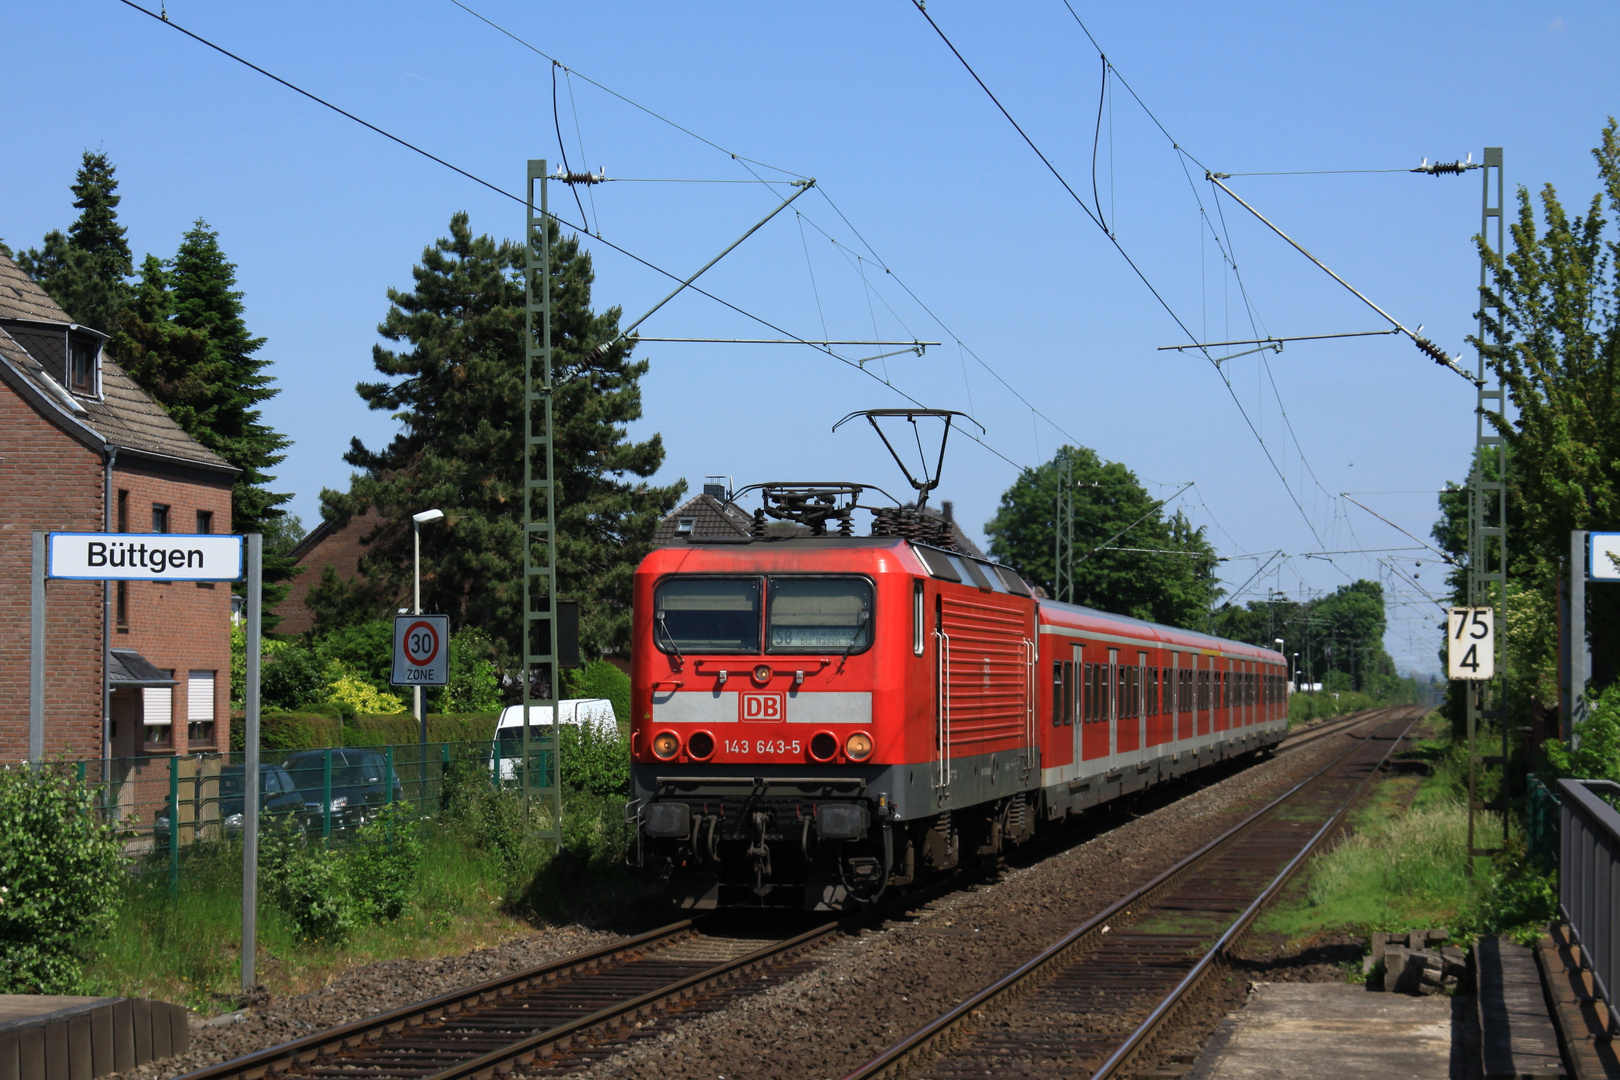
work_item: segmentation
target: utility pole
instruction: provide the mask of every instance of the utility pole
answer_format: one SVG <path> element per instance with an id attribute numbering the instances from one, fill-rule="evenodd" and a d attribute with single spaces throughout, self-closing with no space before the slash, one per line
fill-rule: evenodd
<path id="1" fill-rule="evenodd" d="M 524 554 L 522 648 L 523 674 L 522 698 L 523 718 L 520 778 L 526 811 L 534 795 L 551 804 L 550 828 L 535 835 L 561 843 L 560 723 L 555 525 L 559 487 L 554 469 L 553 377 L 551 351 L 552 309 L 551 303 L 546 161 L 529 160 L 526 187 L 526 269 L 524 485 Z M 551 749 L 543 759 L 539 777 L 532 776 L 531 723 L 536 679 L 546 678 L 552 725 L 540 744 Z"/>
<path id="2" fill-rule="evenodd" d="M 1058 477 L 1058 488 L 1054 521 L 1054 599 L 1072 604 L 1074 596 L 1073 572 L 1074 556 L 1074 488 L 1071 455 L 1065 446 L 1057 455 Z"/>
<path id="3" fill-rule="evenodd" d="M 1506 495 L 1506 444 L 1489 418 L 1505 419 L 1505 387 L 1498 378 L 1493 389 L 1488 381 L 1487 353 L 1501 346 L 1485 342 L 1484 291 L 1488 284 L 1488 263 L 1482 251 L 1480 269 L 1480 314 L 1477 336 L 1480 343 L 1477 364 L 1476 439 L 1469 484 L 1468 601 L 1472 607 L 1490 606 L 1496 610 L 1496 674 L 1492 680 L 1468 682 L 1464 685 L 1469 762 L 1468 783 L 1468 874 L 1473 875 L 1473 856 L 1490 856 L 1502 849 L 1476 846 L 1477 814 L 1493 811 L 1501 816 L 1503 844 L 1507 838 L 1507 779 L 1508 736 L 1503 687 L 1506 628 L 1505 607 L 1507 578 Z M 1494 252 L 1504 254 L 1503 149 L 1487 146 L 1483 152 L 1481 237 L 1487 247 L 1492 247 L 1491 222 L 1495 219 Z M 1478 751 L 1478 728 L 1481 718 L 1499 722 L 1503 742 L 1500 756 L 1481 757 Z M 1477 798 L 1480 766 L 1500 766 L 1502 780 L 1496 800 L 1486 803 Z M 1486 475 L 1486 461 L 1495 465 L 1495 478 Z"/>

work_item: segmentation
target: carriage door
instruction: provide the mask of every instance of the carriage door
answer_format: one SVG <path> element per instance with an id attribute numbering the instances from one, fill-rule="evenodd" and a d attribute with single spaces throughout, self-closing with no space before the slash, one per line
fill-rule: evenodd
<path id="1" fill-rule="evenodd" d="M 1068 722 L 1072 724 L 1074 774 L 1077 778 L 1083 770 L 1083 737 L 1086 725 L 1092 718 L 1091 713 L 1094 691 L 1084 660 L 1084 647 L 1078 644 L 1072 644 L 1073 693 L 1068 698 Z"/>
<path id="2" fill-rule="evenodd" d="M 1149 699 L 1147 680 L 1148 672 L 1148 653 L 1138 651 L 1137 660 L 1136 690 L 1133 695 L 1138 730 L 1137 739 L 1137 758 L 1138 762 L 1146 760 L 1147 738 L 1146 730 Z"/>
<path id="3" fill-rule="evenodd" d="M 1106 768 L 1112 770 L 1116 765 L 1116 756 L 1118 752 L 1118 727 L 1121 702 L 1120 685 L 1119 650 L 1109 648 L 1108 653 L 1106 705 L 1106 718 L 1109 732 L 1108 753 L 1106 760 Z"/>

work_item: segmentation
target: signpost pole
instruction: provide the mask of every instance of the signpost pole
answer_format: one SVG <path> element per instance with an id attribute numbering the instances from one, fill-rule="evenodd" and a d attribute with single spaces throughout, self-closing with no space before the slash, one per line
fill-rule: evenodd
<path id="1" fill-rule="evenodd" d="M 28 744 L 28 760 L 37 766 L 43 759 L 46 607 L 46 533 L 35 530 L 32 534 L 32 545 L 30 587 L 30 690 Z"/>
<path id="2" fill-rule="evenodd" d="M 262 599 L 262 534 L 247 534 L 247 589 L 245 645 L 244 788 L 241 960 L 241 989 L 250 993 L 256 985 L 256 936 L 259 804 L 260 672 Z"/>
<path id="3" fill-rule="evenodd" d="M 1562 735 L 1576 746 L 1575 725 L 1585 718 L 1586 708 L 1584 696 L 1590 671 L 1590 657 L 1586 636 L 1586 605 L 1585 586 L 1588 574 L 1587 531 L 1571 530 L 1569 551 L 1570 573 L 1567 603 L 1569 635 L 1564 652 L 1567 669 L 1567 686 L 1562 698 Z"/>

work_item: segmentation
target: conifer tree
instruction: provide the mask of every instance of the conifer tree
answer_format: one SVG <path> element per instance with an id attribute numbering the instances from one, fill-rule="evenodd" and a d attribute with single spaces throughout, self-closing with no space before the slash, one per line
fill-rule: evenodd
<path id="1" fill-rule="evenodd" d="M 374 365 L 387 379 L 356 388 L 371 409 L 390 411 L 402 429 L 387 447 L 373 451 L 356 438 L 345 460 L 360 469 L 348 492 L 324 491 L 322 512 L 330 519 L 374 508 L 388 521 L 373 538 L 364 566 L 370 580 L 344 597 L 323 589 L 324 610 L 338 611 L 369 587 L 375 596 L 400 596 L 408 585 L 412 556 L 410 514 L 437 506 L 447 521 L 421 530 L 424 605 L 450 615 L 452 626 L 477 625 L 513 655 L 519 651 L 522 608 L 524 245 L 472 234 L 466 212 L 450 221 L 450 234 L 425 250 L 411 292 L 389 289 L 390 307 L 378 333 L 408 349 L 374 348 Z M 580 598 L 582 647 L 594 654 L 628 642 L 631 575 L 662 515 L 673 508 L 685 484 L 654 488 L 635 480 L 655 473 L 665 454 L 659 435 L 638 443 L 627 440 L 624 426 L 642 415 L 638 381 L 648 364 L 628 359 L 634 342 L 620 340 L 596 357 L 595 347 L 616 337 L 620 310 L 591 311 L 592 264 L 576 237 L 561 239 L 554 224 L 549 235 L 552 274 L 555 465 L 559 486 L 557 551 L 561 595 Z"/>
<path id="2" fill-rule="evenodd" d="M 74 322 L 112 334 L 117 328 L 118 320 L 133 298 L 133 290 L 127 279 L 133 274 L 133 257 L 115 211 L 122 198 L 116 192 L 115 168 L 104 153 L 85 151 L 71 190 L 75 198 L 72 205 L 81 212 L 65 234 L 55 229 L 45 235 L 42 247 L 21 253 L 16 262 L 63 308 Z"/>
<path id="3" fill-rule="evenodd" d="M 266 340 L 249 334 L 243 316 L 242 293 L 236 290 L 235 265 L 227 260 L 218 243 L 218 234 L 199 218 L 185 235 L 171 266 L 150 255 L 142 264 L 142 278 L 122 331 L 111 345 L 133 379 L 157 399 L 187 433 L 240 470 L 232 485 L 232 530 L 238 533 L 275 533 L 289 495 L 270 491 L 271 468 L 283 460 L 289 440 L 262 422 L 259 406 L 279 393 L 264 370 L 269 361 L 256 355 Z M 267 549 L 264 557 L 265 605 L 267 609 L 283 598 L 294 567 L 285 552 Z"/>

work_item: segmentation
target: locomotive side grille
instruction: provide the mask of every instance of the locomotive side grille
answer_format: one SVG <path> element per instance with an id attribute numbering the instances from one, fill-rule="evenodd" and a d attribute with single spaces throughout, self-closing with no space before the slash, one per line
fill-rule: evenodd
<path id="1" fill-rule="evenodd" d="M 1011 739 L 1022 742 L 1026 738 L 1029 698 L 1029 677 L 1025 647 L 1026 615 L 1020 611 L 964 598 L 944 596 L 942 607 L 943 628 L 951 643 L 951 663 L 946 674 L 945 691 L 951 702 L 950 747 L 969 753 L 980 752 L 981 745 Z"/>

